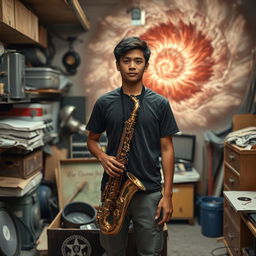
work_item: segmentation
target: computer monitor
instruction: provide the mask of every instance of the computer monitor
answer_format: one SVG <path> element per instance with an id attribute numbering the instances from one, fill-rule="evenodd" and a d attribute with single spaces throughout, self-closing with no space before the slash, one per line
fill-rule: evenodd
<path id="1" fill-rule="evenodd" d="M 174 134 L 176 135 L 172 135 L 173 145 L 174 145 L 175 161 L 178 162 L 183 160 L 188 162 L 193 163 L 194 159 L 195 149 L 195 143 L 196 137 L 195 135 L 181 134 Z"/>

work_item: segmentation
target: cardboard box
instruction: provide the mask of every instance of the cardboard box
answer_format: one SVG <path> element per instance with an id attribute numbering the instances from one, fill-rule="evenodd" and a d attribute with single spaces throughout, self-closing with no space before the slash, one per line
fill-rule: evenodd
<path id="1" fill-rule="evenodd" d="M 47 230 L 48 246 L 48 256 L 63 256 L 70 255 L 73 246 L 77 246 L 82 250 L 80 255 L 93 256 L 102 256 L 104 253 L 104 249 L 101 247 L 99 239 L 99 231 L 90 230 L 72 229 L 65 229 L 61 228 L 61 211 L 59 213 L 50 225 Z M 131 233 L 130 231 L 128 239 L 128 244 L 126 252 L 126 256 L 136 256 L 136 247 L 132 231 Z M 168 237 L 167 229 L 164 229 L 164 246 L 162 251 L 161 256 L 167 256 L 167 235 Z"/>
<path id="2" fill-rule="evenodd" d="M 81 255 L 96 256 L 100 256 L 104 253 L 104 249 L 100 246 L 99 237 L 99 232 L 95 230 L 68 229 L 61 228 L 61 216 L 62 210 L 59 213 L 50 225 L 47 230 L 48 248 L 48 256 L 60 256 L 73 255 L 71 253 L 73 246 L 78 246 L 81 251 Z"/>

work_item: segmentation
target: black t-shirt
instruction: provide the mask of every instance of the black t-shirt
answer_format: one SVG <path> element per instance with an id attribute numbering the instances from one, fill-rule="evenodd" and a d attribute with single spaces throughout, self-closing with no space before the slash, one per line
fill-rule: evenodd
<path id="1" fill-rule="evenodd" d="M 144 87 L 141 95 L 136 96 L 140 101 L 140 106 L 135 127 L 135 131 L 131 143 L 131 147 L 128 157 L 129 161 L 125 169 L 135 175 L 143 184 L 146 188 L 147 191 L 156 191 L 161 189 L 161 179 L 159 159 L 161 154 L 160 145 L 160 138 L 168 136 L 176 133 L 179 131 L 169 103 L 167 99 L 149 89 Z M 121 137 L 124 124 L 124 121 L 128 119 L 133 108 L 133 102 L 128 95 L 122 93 L 122 89 L 119 88 L 105 94 L 98 99 L 95 104 L 90 118 L 86 128 L 95 133 L 101 133 L 106 131 L 108 142 L 106 153 L 109 155 L 116 156 Z M 102 188 L 103 190 L 108 178 L 108 174 L 104 173 L 102 181 Z"/>

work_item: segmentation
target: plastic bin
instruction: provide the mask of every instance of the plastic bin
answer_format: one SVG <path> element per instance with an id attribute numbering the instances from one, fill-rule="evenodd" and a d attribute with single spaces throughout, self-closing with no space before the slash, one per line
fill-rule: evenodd
<path id="1" fill-rule="evenodd" d="M 217 237 L 222 236 L 223 232 L 223 197 L 206 196 L 201 198 L 201 232 L 204 236 L 211 237 Z"/>

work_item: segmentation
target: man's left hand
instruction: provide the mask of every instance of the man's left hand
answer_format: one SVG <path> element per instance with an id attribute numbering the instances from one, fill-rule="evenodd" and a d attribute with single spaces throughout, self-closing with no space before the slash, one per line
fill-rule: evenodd
<path id="1" fill-rule="evenodd" d="M 163 197 L 160 201 L 158 205 L 156 214 L 155 219 L 158 220 L 158 224 L 161 225 L 169 221 L 170 221 L 171 217 L 173 212 L 172 199 L 171 197 Z"/>

